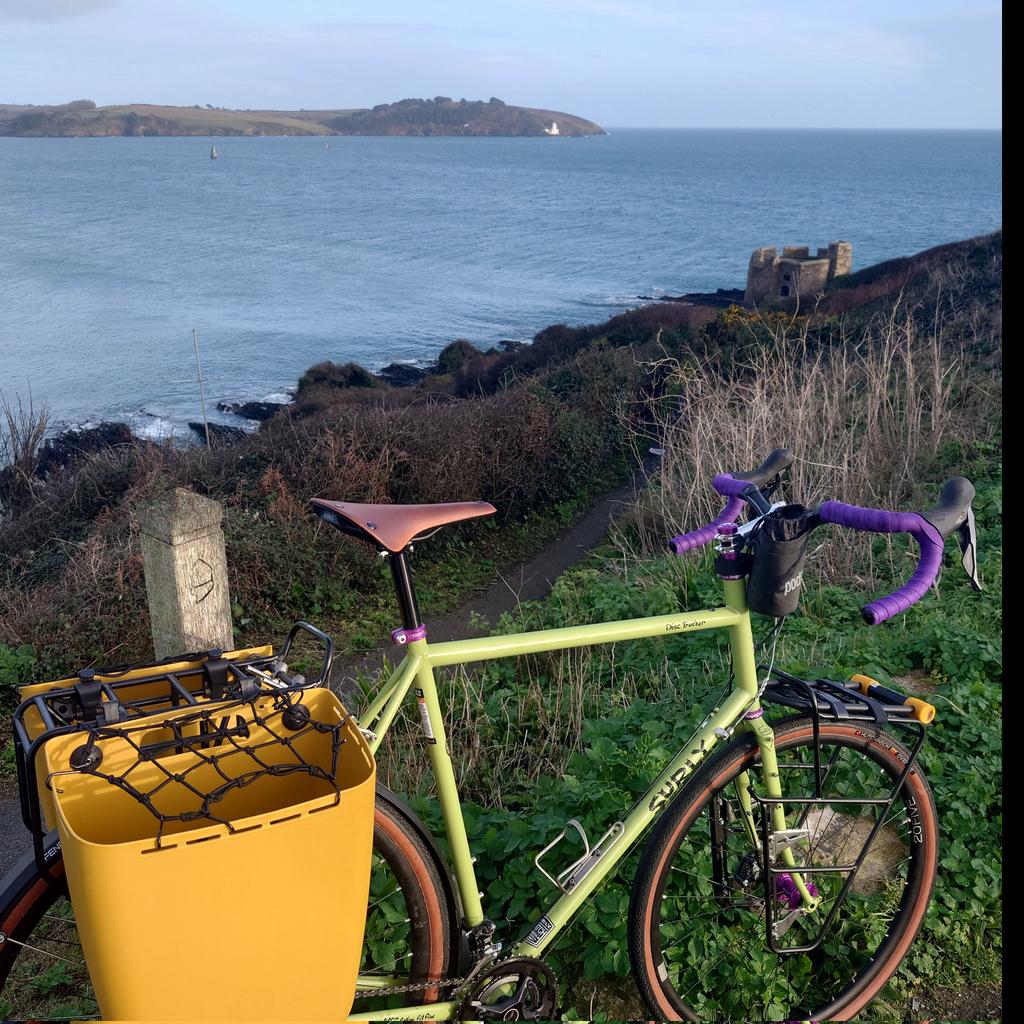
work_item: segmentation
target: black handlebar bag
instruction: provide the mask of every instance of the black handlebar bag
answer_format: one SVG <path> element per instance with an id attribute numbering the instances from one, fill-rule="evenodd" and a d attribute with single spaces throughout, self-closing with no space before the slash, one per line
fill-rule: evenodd
<path id="1" fill-rule="evenodd" d="M 791 504 L 780 507 L 764 517 L 751 538 L 752 563 L 747 588 L 747 602 L 750 610 L 767 616 L 780 617 L 790 614 L 797 609 L 803 582 L 802 575 L 808 541 L 814 522 L 803 505 Z"/>

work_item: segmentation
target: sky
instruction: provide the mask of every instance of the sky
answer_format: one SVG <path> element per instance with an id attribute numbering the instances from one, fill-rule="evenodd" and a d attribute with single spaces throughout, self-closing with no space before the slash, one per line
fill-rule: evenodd
<path id="1" fill-rule="evenodd" d="M 616 127 L 993 128 L 1001 125 L 1001 18 L 999 5 L 981 0 L 856 0 L 852 3 L 677 0 L 519 0 L 354 3 L 337 0 L 0 0 L 0 103 L 59 103 L 85 98 L 102 105 L 129 102 L 283 109 L 364 107 L 408 97 L 500 98 L 509 103 L 565 111 Z"/>

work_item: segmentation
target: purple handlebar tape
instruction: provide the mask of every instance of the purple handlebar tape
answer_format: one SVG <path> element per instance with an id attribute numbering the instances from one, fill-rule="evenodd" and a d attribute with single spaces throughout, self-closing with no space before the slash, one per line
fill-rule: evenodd
<path id="1" fill-rule="evenodd" d="M 712 482 L 714 488 L 721 496 L 736 498 L 740 497 L 744 491 L 751 486 L 751 482 L 746 480 L 741 480 L 734 478 L 732 474 L 726 473 L 722 473 L 715 476 Z"/>
<path id="2" fill-rule="evenodd" d="M 919 565 L 908 581 L 894 593 L 863 606 L 862 613 L 868 624 L 876 625 L 906 610 L 924 596 L 937 577 L 942 561 L 944 542 L 938 531 L 919 513 L 899 513 L 860 507 L 834 501 L 826 501 L 818 510 L 821 521 L 866 532 L 881 533 L 907 532 L 916 539 L 920 548 Z"/>
<path id="3" fill-rule="evenodd" d="M 714 538 L 720 527 L 726 524 L 735 522 L 743 508 L 744 502 L 739 497 L 731 497 L 722 511 L 717 518 L 703 528 L 672 538 L 669 542 L 670 549 L 677 554 L 682 554 L 710 543 Z"/>
<path id="4" fill-rule="evenodd" d="M 703 528 L 672 538 L 669 542 L 669 548 L 677 554 L 681 554 L 703 546 L 711 542 L 721 526 L 736 521 L 744 507 L 744 502 L 740 495 L 750 485 L 749 481 L 737 480 L 729 473 L 723 473 L 716 476 L 712 482 L 714 489 L 721 495 L 729 499 L 725 507 L 717 518 Z"/>

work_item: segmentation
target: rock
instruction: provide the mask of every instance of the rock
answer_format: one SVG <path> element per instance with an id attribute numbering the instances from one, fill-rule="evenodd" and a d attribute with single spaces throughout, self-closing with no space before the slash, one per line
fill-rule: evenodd
<path id="1" fill-rule="evenodd" d="M 219 402 L 216 407 L 219 411 L 232 413 L 249 420 L 262 422 L 269 419 L 282 409 L 286 408 L 286 403 L 263 401 L 249 401 L 245 402 Z"/>
<path id="2" fill-rule="evenodd" d="M 377 377 L 393 387 L 408 387 L 413 386 L 428 376 L 427 370 L 407 363 L 399 363 L 395 362 L 376 372 Z"/>
<path id="3" fill-rule="evenodd" d="M 140 443 L 125 423 L 103 422 L 93 427 L 66 430 L 46 440 L 38 450 L 35 460 L 16 469 L 10 465 L 0 466 L 0 505 L 10 511 L 15 509 L 24 501 L 31 500 L 32 492 L 31 478 L 46 480 L 84 458 L 118 446 Z"/>
<path id="4" fill-rule="evenodd" d="M 246 431 L 239 427 L 229 426 L 221 424 L 209 423 L 209 433 L 211 446 L 222 446 L 234 443 L 247 437 Z M 206 433 L 203 422 L 189 422 L 189 427 L 197 436 L 201 442 L 206 443 Z"/>
<path id="5" fill-rule="evenodd" d="M 127 424 L 114 422 L 103 422 L 93 427 L 66 430 L 46 440 L 39 452 L 36 474 L 43 480 L 56 471 L 84 456 L 121 445 L 130 444 L 135 440 Z"/>
<path id="6" fill-rule="evenodd" d="M 815 865 L 854 864 L 861 852 L 873 826 L 873 818 L 840 813 L 828 806 L 813 809 L 808 814 L 804 826 L 810 830 Z M 895 876 L 900 864 L 907 856 L 907 848 L 896 829 L 889 825 L 883 825 L 876 836 L 851 886 L 851 892 L 864 895 L 880 892 L 885 888 L 889 879 Z"/>

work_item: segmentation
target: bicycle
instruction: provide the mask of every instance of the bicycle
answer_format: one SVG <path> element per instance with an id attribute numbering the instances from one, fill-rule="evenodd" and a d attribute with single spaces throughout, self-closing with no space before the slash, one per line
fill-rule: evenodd
<path id="1" fill-rule="evenodd" d="M 894 513 L 828 501 L 813 509 L 770 501 L 794 457 L 779 448 L 756 471 L 716 476 L 713 487 L 727 502 L 712 523 L 669 542 L 678 555 L 716 542 L 715 568 L 724 591 L 721 607 L 635 619 L 430 644 L 419 614 L 409 559 L 412 547 L 447 525 L 495 513 L 485 502 L 416 506 L 378 506 L 314 499 L 320 520 L 377 548 L 390 565 L 403 624 L 391 634 L 406 655 L 357 718 L 375 750 L 413 690 L 451 856 L 450 865 L 431 832 L 400 797 L 378 784 L 368 933 L 378 939 L 365 948 L 351 1020 L 552 1019 L 557 1015 L 557 980 L 543 956 L 602 882 L 646 839 L 632 885 L 628 930 L 633 975 L 654 1019 L 850 1020 L 862 1011 L 890 980 L 921 927 L 936 877 L 939 835 L 934 801 L 917 761 L 934 708 L 861 676 L 848 681 L 805 680 L 757 663 L 748 593 L 760 611 L 778 612 L 767 639 L 770 648 L 800 595 L 803 549 L 812 530 L 825 523 L 873 533 L 910 533 L 921 548 L 918 569 L 896 592 L 864 606 L 864 621 L 875 626 L 922 599 L 940 571 L 945 539 L 957 532 L 972 585 L 978 588 L 972 485 L 960 476 L 945 483 L 939 503 L 925 513 Z M 732 663 L 731 686 L 643 795 L 594 843 L 573 819 L 535 857 L 536 867 L 560 894 L 507 946 L 484 911 L 447 740 L 434 670 L 467 663 L 706 630 L 727 630 Z M 0 1000 L 55 965 L 85 975 L 73 956 L 73 917 L 62 882 L 60 846 L 54 833 L 38 836 L 36 854 L 26 856 L 0 888 Z M 549 862 L 570 832 L 579 838 L 584 852 L 558 871 Z M 864 868 L 883 846 L 888 850 L 882 873 Z M 764 710 L 773 704 L 795 712 L 769 724 Z"/>

